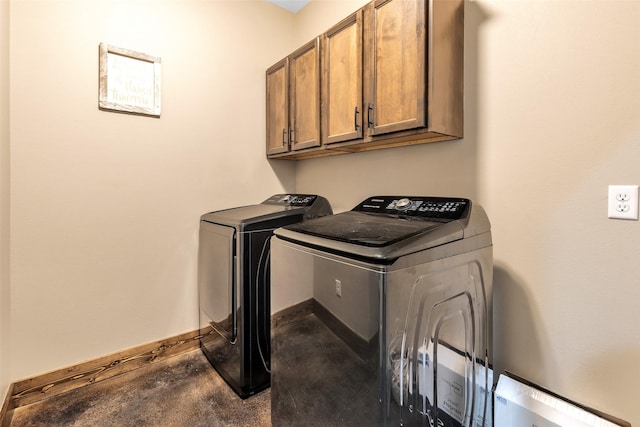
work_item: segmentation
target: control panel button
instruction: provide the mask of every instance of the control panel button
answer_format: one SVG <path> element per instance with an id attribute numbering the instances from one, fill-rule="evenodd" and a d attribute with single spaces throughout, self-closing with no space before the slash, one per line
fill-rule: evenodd
<path id="1" fill-rule="evenodd" d="M 410 199 L 406 198 L 402 198 L 395 203 L 395 208 L 399 210 L 405 210 L 411 206 L 412 202 Z"/>

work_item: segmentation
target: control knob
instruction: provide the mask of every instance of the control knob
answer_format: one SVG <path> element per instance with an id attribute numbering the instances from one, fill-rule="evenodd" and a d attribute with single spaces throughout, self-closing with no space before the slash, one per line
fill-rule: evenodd
<path id="1" fill-rule="evenodd" d="M 405 210 L 410 207 L 412 203 L 410 199 L 406 198 L 401 198 L 403 199 L 398 200 L 395 205 L 395 208 L 399 210 Z"/>

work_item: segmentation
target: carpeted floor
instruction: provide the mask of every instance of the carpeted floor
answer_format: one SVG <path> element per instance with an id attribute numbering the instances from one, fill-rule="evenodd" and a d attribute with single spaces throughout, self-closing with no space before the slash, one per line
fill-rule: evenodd
<path id="1" fill-rule="evenodd" d="M 194 350 L 118 376 L 18 408 L 14 412 L 10 427 L 228 427 L 271 427 L 271 398 L 275 396 L 274 425 L 281 427 L 367 426 L 378 424 L 379 409 L 377 387 L 377 345 L 368 347 L 365 353 L 358 355 L 314 314 L 309 314 L 272 330 L 272 381 L 278 381 L 277 387 L 268 389 L 244 400 L 232 390 L 209 363 L 200 349 Z"/>
<path id="2" fill-rule="evenodd" d="M 210 365 L 199 349 L 123 375 L 62 394 L 15 410 L 10 427 L 47 427 L 51 426 L 70 427 L 123 426 L 183 427 L 270 426 L 270 389 L 244 400 L 240 399 Z"/>

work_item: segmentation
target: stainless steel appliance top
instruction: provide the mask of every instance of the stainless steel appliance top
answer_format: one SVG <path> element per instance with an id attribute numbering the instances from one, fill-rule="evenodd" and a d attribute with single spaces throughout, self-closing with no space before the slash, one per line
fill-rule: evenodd
<path id="1" fill-rule="evenodd" d="M 461 198 L 439 197 L 374 196 L 363 201 L 350 211 L 280 228 L 275 231 L 276 236 L 283 239 L 308 245 L 330 249 L 336 252 L 366 258 L 391 261 L 401 256 L 459 240 L 490 231 L 490 224 L 484 210 L 467 199 Z"/>
<path id="2" fill-rule="evenodd" d="M 285 216 L 298 215 L 305 219 L 313 218 L 325 215 L 330 215 L 332 211 L 330 204 L 325 198 L 317 195 L 301 194 L 276 194 L 259 204 L 239 207 L 216 211 L 207 213 L 201 216 L 202 221 L 231 226 L 246 226 L 252 224 L 257 224 L 274 219 L 274 220 Z"/>

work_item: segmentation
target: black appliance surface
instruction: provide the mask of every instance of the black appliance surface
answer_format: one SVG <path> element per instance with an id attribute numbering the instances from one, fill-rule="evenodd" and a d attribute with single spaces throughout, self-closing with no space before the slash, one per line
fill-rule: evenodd
<path id="1" fill-rule="evenodd" d="M 344 253 L 359 257 L 391 262 L 401 256 L 460 239 L 470 232 L 466 229 L 471 211 L 471 200 L 462 198 L 437 197 L 375 196 L 365 200 L 349 211 L 297 224 L 286 226 L 275 232 L 280 238 L 322 248 L 337 253 Z"/>
<path id="2" fill-rule="evenodd" d="M 199 289 L 200 347 L 208 360 L 239 396 L 245 398 L 262 390 L 270 385 L 270 272 L 269 268 L 270 238 L 274 229 L 332 213 L 328 200 L 320 196 L 301 194 L 277 194 L 257 205 L 244 206 L 207 213 L 201 216 L 199 238 L 198 285 Z"/>

